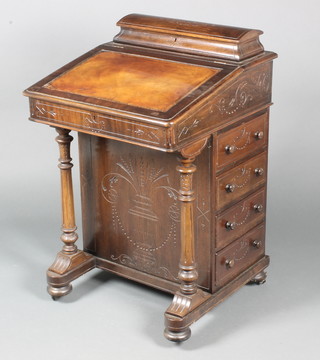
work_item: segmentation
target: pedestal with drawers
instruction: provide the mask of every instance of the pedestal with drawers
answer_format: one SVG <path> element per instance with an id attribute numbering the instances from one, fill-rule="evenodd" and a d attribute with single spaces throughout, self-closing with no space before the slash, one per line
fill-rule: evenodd
<path id="1" fill-rule="evenodd" d="M 60 151 L 59 166 L 61 174 L 63 226 L 61 239 L 64 247 L 48 270 L 48 292 L 55 298 L 68 294 L 72 290 L 71 281 L 96 267 L 174 294 L 172 302 L 165 313 L 165 336 L 171 341 L 184 341 L 190 336 L 190 325 L 247 282 L 264 283 L 266 276 L 265 269 L 270 262 L 265 252 L 265 222 L 269 107 L 271 103 L 272 61 L 277 55 L 265 51 L 259 40 L 260 31 L 131 14 L 120 20 L 121 31 L 112 42 L 101 45 L 63 67 L 25 91 L 30 100 L 30 120 L 54 126 L 58 133 L 57 140 Z M 70 156 L 71 130 L 78 132 L 79 144 L 83 234 L 83 250 L 78 249 L 71 174 L 72 160 Z"/>

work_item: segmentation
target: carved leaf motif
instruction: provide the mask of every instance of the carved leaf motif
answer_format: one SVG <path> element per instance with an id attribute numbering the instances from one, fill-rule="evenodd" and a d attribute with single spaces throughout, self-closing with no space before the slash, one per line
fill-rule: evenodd
<path id="1" fill-rule="evenodd" d="M 180 221 L 180 208 L 177 203 L 178 201 L 178 191 L 170 186 L 169 175 L 165 173 L 163 168 L 158 168 L 147 162 L 143 156 L 134 158 L 129 156 L 125 159 L 120 156 L 120 160 L 116 164 L 119 171 L 109 173 L 104 176 L 101 182 L 102 195 L 106 201 L 112 204 L 113 218 L 113 223 L 134 247 L 147 253 L 151 253 L 161 249 L 172 239 L 175 244 L 176 238 L 176 223 Z M 123 201 L 129 201 L 128 208 L 128 214 L 137 218 L 137 221 L 148 221 L 148 229 L 152 229 L 157 233 L 160 225 L 159 220 L 154 202 L 155 194 L 160 192 L 165 192 L 170 200 L 168 204 L 168 217 L 171 223 L 169 228 L 162 230 L 163 234 L 160 238 L 160 242 L 151 246 L 146 245 L 145 241 L 154 241 L 154 236 L 150 233 L 142 234 L 141 231 L 136 233 L 133 226 L 128 227 L 122 218 L 122 216 L 118 209 L 118 204 Z M 129 184 L 128 190 L 131 194 L 128 198 L 124 199 L 121 191 L 125 183 Z M 136 223 L 135 219 L 132 223 Z M 154 222 L 153 226 L 150 222 Z"/>
<path id="2" fill-rule="evenodd" d="M 195 128 L 199 125 L 200 121 L 199 119 L 195 119 L 192 123 L 192 124 L 183 127 L 178 136 L 178 139 L 180 139 L 184 137 L 188 134 L 191 129 Z"/>
<path id="3" fill-rule="evenodd" d="M 253 82 L 264 92 L 268 92 L 270 88 L 271 84 L 271 79 L 269 74 L 267 73 L 260 73 L 257 77 L 253 79 Z"/>
<path id="4" fill-rule="evenodd" d="M 96 132 L 98 133 L 105 129 L 105 121 L 101 119 L 98 119 L 95 115 L 87 114 L 88 115 L 84 115 L 83 126 L 91 130 L 92 132 Z"/>
<path id="5" fill-rule="evenodd" d="M 48 110 L 44 107 L 39 107 L 42 105 L 36 105 L 35 108 L 41 115 L 49 114 L 50 116 L 54 117 L 58 114 L 52 110 Z"/>

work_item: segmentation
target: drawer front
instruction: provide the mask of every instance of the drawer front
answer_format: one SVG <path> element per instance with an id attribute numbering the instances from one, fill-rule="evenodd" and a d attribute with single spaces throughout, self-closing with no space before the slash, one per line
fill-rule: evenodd
<path id="1" fill-rule="evenodd" d="M 267 154 L 263 153 L 224 173 L 217 177 L 217 185 L 216 187 L 217 191 L 216 198 L 217 210 L 239 199 L 246 194 L 264 183 L 266 179 L 267 161 Z"/>
<path id="2" fill-rule="evenodd" d="M 262 115 L 227 132 L 218 135 L 217 140 L 217 169 L 219 170 L 225 166 L 240 159 L 253 152 L 263 148 L 267 144 L 268 126 L 268 112 Z"/>
<path id="3" fill-rule="evenodd" d="M 110 115 L 106 115 L 91 111 L 77 108 L 71 106 L 56 104 L 39 100 L 32 100 L 30 104 L 31 114 L 31 119 L 37 121 L 52 125 L 56 125 L 74 129 L 80 131 L 110 138 L 122 139 L 122 140 L 139 144 L 141 143 L 160 148 L 167 147 L 167 142 L 166 129 L 156 125 L 155 126 L 138 122 L 135 122 Z"/>
<path id="4" fill-rule="evenodd" d="M 216 283 L 218 286 L 223 285 L 235 277 L 262 257 L 265 251 L 265 229 L 263 224 L 249 232 L 216 254 Z"/>
<path id="5" fill-rule="evenodd" d="M 257 224 L 262 221 L 265 215 L 265 208 L 266 204 L 265 197 L 265 189 L 263 189 L 241 201 L 219 215 L 216 216 L 216 247 L 221 248 L 226 246 L 234 240 L 244 234 Z"/>

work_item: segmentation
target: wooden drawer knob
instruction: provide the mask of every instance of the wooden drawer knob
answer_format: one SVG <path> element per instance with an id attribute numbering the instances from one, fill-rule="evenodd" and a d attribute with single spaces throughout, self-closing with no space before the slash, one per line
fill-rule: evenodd
<path id="1" fill-rule="evenodd" d="M 257 140 L 259 140 L 263 139 L 264 135 L 264 132 L 262 131 L 256 131 L 254 135 Z"/>
<path id="2" fill-rule="evenodd" d="M 233 266 L 234 268 L 235 262 L 233 259 L 227 259 L 225 262 L 226 267 L 229 269 L 231 269 Z"/>
<path id="3" fill-rule="evenodd" d="M 254 208 L 255 211 L 259 213 L 263 211 L 263 205 L 261 204 L 255 204 L 253 208 Z"/>
<path id="4" fill-rule="evenodd" d="M 262 245 L 261 241 L 257 240 L 254 240 L 252 243 L 253 247 L 257 248 L 255 249 L 260 249 Z"/>
<path id="5" fill-rule="evenodd" d="M 235 152 L 236 148 L 234 145 L 229 145 L 225 146 L 225 151 L 227 154 L 231 154 Z"/>
<path id="6" fill-rule="evenodd" d="M 234 191 L 236 187 L 234 184 L 228 184 L 225 186 L 225 190 L 229 193 L 235 192 Z"/>
<path id="7" fill-rule="evenodd" d="M 262 168 L 256 168 L 254 171 L 257 177 L 258 176 L 262 176 L 264 173 L 264 169 Z"/>
<path id="8" fill-rule="evenodd" d="M 225 224 L 225 226 L 227 230 L 234 230 L 236 226 L 236 223 L 234 222 L 230 222 L 228 220 Z"/>

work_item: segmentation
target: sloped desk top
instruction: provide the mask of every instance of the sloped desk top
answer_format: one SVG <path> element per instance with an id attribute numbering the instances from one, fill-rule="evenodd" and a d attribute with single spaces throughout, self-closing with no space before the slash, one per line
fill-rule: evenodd
<path id="1" fill-rule="evenodd" d="M 152 28 L 150 17 L 138 15 L 140 25 L 135 24 L 137 15 L 131 15 L 120 20 L 121 31 L 112 42 L 99 46 L 71 62 L 26 90 L 24 94 L 30 98 L 31 120 L 137 144 L 170 152 L 178 150 L 183 146 L 235 121 L 245 113 L 253 113 L 270 105 L 271 99 L 271 75 L 274 53 L 264 51 L 258 39 L 262 31 L 219 26 L 206 26 L 200 23 L 174 22 L 168 19 L 156 18 L 159 23 Z M 145 46 L 140 45 L 142 36 L 145 40 Z"/>
<path id="2" fill-rule="evenodd" d="M 109 51 L 102 51 L 68 71 L 45 86 L 46 88 L 84 96 L 97 98 L 136 107 L 165 112 L 182 99 L 188 95 L 192 97 L 192 93 L 201 85 L 214 77 L 222 69 L 217 69 L 161 59 Z"/>

